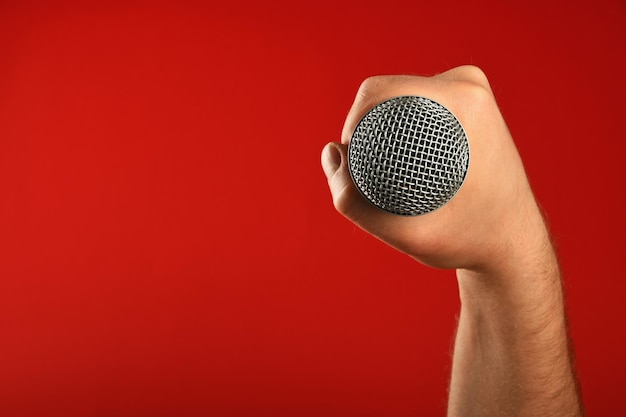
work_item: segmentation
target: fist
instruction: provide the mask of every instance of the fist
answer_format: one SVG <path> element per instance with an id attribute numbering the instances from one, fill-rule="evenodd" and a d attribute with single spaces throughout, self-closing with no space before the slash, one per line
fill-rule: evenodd
<path id="1" fill-rule="evenodd" d="M 516 147 L 498 108 L 487 78 L 480 69 L 472 66 L 462 66 L 432 77 L 402 76 L 381 76 L 369 78 L 362 83 L 344 124 L 340 143 L 328 143 L 322 153 L 322 166 L 327 177 L 335 208 L 344 216 L 372 235 L 423 263 L 434 267 L 467 269 L 480 272 L 501 270 L 513 267 L 534 246 L 540 245 L 546 235 L 542 217 L 533 196 Z M 456 195 L 444 206 L 432 212 L 414 217 L 398 216 L 376 208 L 359 193 L 351 179 L 347 165 L 347 146 L 358 122 L 370 108 L 390 98 L 405 95 L 423 96 L 440 103 L 452 112 L 463 125 L 469 142 L 470 152 L 469 169 L 464 183 Z"/>

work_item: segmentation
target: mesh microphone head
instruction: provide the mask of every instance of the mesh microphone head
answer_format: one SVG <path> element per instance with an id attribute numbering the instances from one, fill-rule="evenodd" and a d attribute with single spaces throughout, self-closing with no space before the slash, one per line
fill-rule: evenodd
<path id="1" fill-rule="evenodd" d="M 464 130 L 457 118 L 443 106 L 427 98 L 415 96 L 402 96 L 385 101 L 372 108 L 360 121 L 354 131 L 348 149 L 348 163 L 351 176 L 359 191 L 372 203 L 383 210 L 400 215 L 418 215 L 427 213 L 444 205 L 455 195 L 465 179 L 469 165 L 469 144 Z"/>

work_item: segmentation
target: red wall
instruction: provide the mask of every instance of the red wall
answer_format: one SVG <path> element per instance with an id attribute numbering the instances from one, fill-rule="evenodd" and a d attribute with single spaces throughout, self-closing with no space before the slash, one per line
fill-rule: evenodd
<path id="1" fill-rule="evenodd" d="M 461 64 L 474 63 L 486 72 L 524 160 L 536 194 L 547 213 L 562 260 L 584 397 L 591 415 L 613 415 L 622 409 L 626 370 L 624 242 L 625 81 L 626 7 L 623 1 L 479 2 L 314 2 L 194 4 L 187 2 L 102 3 L 98 4 L 0 2 L 0 416 L 444 416 L 452 336 L 459 305 L 453 272 L 429 270 L 374 240 L 334 213 L 318 157 L 325 142 L 338 141 L 342 124 L 360 81 L 369 75 L 394 73 L 433 74 Z"/>

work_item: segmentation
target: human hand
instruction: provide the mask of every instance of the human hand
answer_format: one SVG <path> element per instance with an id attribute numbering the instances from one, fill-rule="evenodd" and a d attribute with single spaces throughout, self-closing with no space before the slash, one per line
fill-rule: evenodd
<path id="1" fill-rule="evenodd" d="M 335 207 L 343 215 L 374 236 L 425 264 L 441 268 L 456 268 L 484 272 L 501 272 L 510 269 L 549 242 L 542 218 L 532 193 L 520 158 L 512 138 L 498 108 L 487 79 L 481 70 L 472 66 L 462 66 L 433 77 L 401 76 L 382 76 L 370 78 L 363 82 L 345 122 L 340 143 L 327 144 L 322 153 L 322 165 L 327 176 Z M 432 212 L 420 216 L 408 217 L 391 214 L 376 208 L 359 193 L 351 179 L 347 164 L 347 145 L 358 122 L 369 109 L 387 99 L 404 95 L 415 95 L 429 98 L 448 108 L 459 120 L 465 129 L 470 147 L 470 164 L 465 182 L 456 195 L 444 206 Z"/>
<path id="2" fill-rule="evenodd" d="M 360 227 L 387 243 L 426 264 L 442 268 L 456 268 L 462 309 L 457 328 L 449 395 L 448 416 L 483 416 L 535 415 L 582 416 L 585 411 L 579 396 L 569 346 L 558 263 L 544 222 L 531 190 L 519 155 L 484 74 L 477 67 L 463 66 L 432 77 L 396 76 L 373 77 L 363 82 L 345 122 L 340 144 L 330 143 L 322 151 L 322 163 L 337 210 Z M 464 127 L 470 146 L 469 169 L 464 183 L 455 196 L 441 208 L 420 216 L 408 217 L 391 214 L 373 206 L 357 190 L 350 176 L 347 163 L 347 145 L 358 122 L 369 109 L 389 98 L 407 95 L 423 96 L 441 104 L 453 113 Z"/>

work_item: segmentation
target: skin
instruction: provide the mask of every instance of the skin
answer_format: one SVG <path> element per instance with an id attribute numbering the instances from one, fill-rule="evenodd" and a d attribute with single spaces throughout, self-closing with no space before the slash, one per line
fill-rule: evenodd
<path id="1" fill-rule="evenodd" d="M 426 265 L 457 270 L 461 309 L 455 343 L 448 409 L 448 416 L 580 416 L 584 413 L 572 364 L 558 263 L 543 217 L 534 197 L 515 144 L 499 111 L 487 78 L 479 68 L 464 65 L 433 77 L 399 76 L 382 76 L 369 78 L 363 82 L 345 122 L 340 143 L 328 143 L 322 153 L 322 164 L 336 209 L 347 218 L 369 233 Z M 346 152 L 351 135 L 358 121 L 370 108 L 389 98 L 403 95 L 424 96 L 441 103 L 459 119 L 467 134 L 470 145 L 470 167 L 464 184 L 454 198 L 441 208 L 425 215 L 413 217 L 397 216 L 379 210 L 364 199 L 356 189 L 349 175 Z"/>

